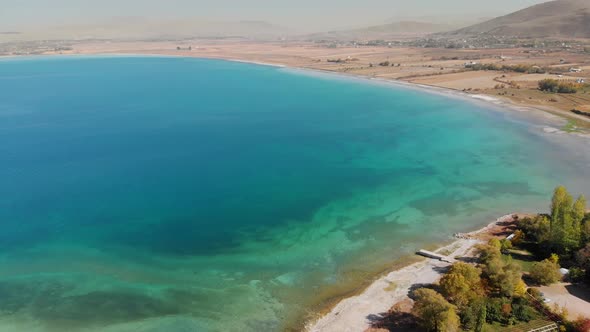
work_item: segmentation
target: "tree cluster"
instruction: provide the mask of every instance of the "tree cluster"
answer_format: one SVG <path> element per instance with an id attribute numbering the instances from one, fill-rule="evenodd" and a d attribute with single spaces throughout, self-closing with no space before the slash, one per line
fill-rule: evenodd
<path id="1" fill-rule="evenodd" d="M 557 80 L 553 79 L 545 79 L 538 82 L 539 90 L 543 91 L 557 93 L 572 94 L 578 92 L 579 85 L 575 83 L 567 82 L 561 82 Z"/>
<path id="2" fill-rule="evenodd" d="M 482 64 L 475 63 L 477 64 L 472 64 L 465 66 L 475 71 L 501 71 L 508 72 L 527 73 L 531 74 L 538 73 L 545 73 L 548 71 L 541 67 L 533 65 L 520 64 L 516 65 L 502 65 L 494 63 Z"/>
<path id="3" fill-rule="evenodd" d="M 559 258 L 570 270 L 570 278 L 579 280 L 585 273 L 590 282 L 590 214 L 586 213 L 587 203 L 583 194 L 574 200 L 565 187 L 561 186 L 555 189 L 551 203 L 551 215 L 538 215 L 534 217 L 523 219 L 519 224 L 519 228 L 524 232 L 527 239 L 533 242 L 533 247 L 539 255 L 547 257 L 551 253 L 557 253 Z M 550 259 L 534 264 L 530 274 L 539 284 L 545 284 L 553 282 L 555 275 L 552 271 L 557 264 L 556 259 Z"/>
<path id="4" fill-rule="evenodd" d="M 441 279 L 435 290 L 421 288 L 414 292 L 415 305 L 412 312 L 418 319 L 423 328 L 428 331 L 443 332 L 464 330 L 480 332 L 485 330 L 486 324 L 512 325 L 537 319 L 540 315 L 529 301 L 530 297 L 537 299 L 536 306 L 544 299 L 535 287 L 528 289 L 522 278 L 521 266 L 514 261 L 510 255 L 506 255 L 514 245 L 533 245 L 539 255 L 547 258 L 532 265 L 529 276 L 534 283 L 542 285 L 554 283 L 561 279 L 560 269 L 560 260 L 570 267 L 570 275 L 590 276 L 590 214 L 586 214 L 586 201 L 583 195 L 574 200 L 564 187 L 557 187 L 553 195 L 550 215 L 539 215 L 521 220 L 511 240 L 492 239 L 487 244 L 476 246 L 477 265 L 460 262 L 455 263 Z M 590 324 L 587 320 L 583 319 L 566 324 L 568 330 L 579 331 Z"/>
<path id="5" fill-rule="evenodd" d="M 461 262 L 455 263 L 441 279 L 438 286 L 439 292 L 429 289 L 419 289 L 414 293 L 415 299 L 415 308 L 413 312 L 420 320 L 422 327 L 429 331 L 456 331 L 460 329 L 479 332 L 483 331 L 486 323 L 498 323 L 506 325 L 512 325 L 522 321 L 528 322 L 538 316 L 535 310 L 524 297 L 526 290 L 526 285 L 521 278 L 522 273 L 519 265 L 513 262 L 510 258 L 506 260 L 501 257 L 502 242 L 494 238 L 488 244 L 477 247 L 479 266 Z M 423 308 L 434 306 L 436 302 L 437 314 L 432 310 L 427 312 Z"/>

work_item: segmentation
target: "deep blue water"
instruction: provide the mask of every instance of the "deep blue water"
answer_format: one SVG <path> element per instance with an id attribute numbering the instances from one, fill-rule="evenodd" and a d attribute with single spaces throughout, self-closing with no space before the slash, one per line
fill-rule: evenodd
<path id="1" fill-rule="evenodd" d="M 327 76 L 311 75 L 279 68 L 211 60 L 148 57 L 76 58 L 9 60 L 0 62 L 0 261 L 0 326 L 5 330 L 52 331 L 75 330 L 126 331 L 277 331 L 301 316 L 309 306 L 339 293 L 383 266 L 425 244 L 448 240 L 451 233 L 478 227 L 499 214 L 543 207 L 554 185 L 571 182 L 576 176 L 567 165 L 556 160 L 560 147 L 539 137 L 525 124 L 477 104 L 403 88 Z"/>

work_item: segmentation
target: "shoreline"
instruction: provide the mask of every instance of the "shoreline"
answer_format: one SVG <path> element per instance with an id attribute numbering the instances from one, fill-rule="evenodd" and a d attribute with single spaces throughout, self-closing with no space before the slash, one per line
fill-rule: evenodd
<path id="1" fill-rule="evenodd" d="M 396 304 L 409 299 L 408 294 L 415 285 L 436 283 L 442 276 L 440 270 L 453 264 L 429 258 L 425 258 L 418 262 L 396 268 L 372 282 L 368 287 L 358 294 L 342 299 L 325 314 L 314 320 L 308 321 L 305 325 L 305 332 L 343 332 L 364 331 L 372 327 L 378 318 L 382 318 Z M 486 242 L 477 236 L 491 235 L 491 231 L 501 223 L 513 220 L 513 213 L 501 217 L 481 228 L 468 233 L 463 233 L 454 241 L 435 250 L 436 253 L 443 253 L 450 258 L 468 256 L 476 245 Z"/>
<path id="2" fill-rule="evenodd" d="M 590 119 L 580 115 L 566 113 L 557 109 L 553 110 L 535 105 L 526 104 L 522 105 L 515 103 L 508 99 L 482 94 L 473 94 L 451 88 L 412 82 L 391 78 L 375 77 L 364 75 L 291 65 L 282 63 L 275 63 L 224 56 L 189 54 L 172 54 L 156 50 L 148 50 L 142 53 L 137 51 L 125 52 L 93 52 L 69 54 L 52 54 L 13 56 L 0 56 L 0 61 L 21 60 L 34 60 L 43 58 L 112 57 L 152 57 L 202 59 L 225 61 L 271 67 L 311 75 L 326 75 L 332 78 L 339 78 L 355 80 L 367 83 L 386 85 L 415 90 L 461 100 L 494 110 L 504 111 L 510 114 L 527 113 L 533 115 L 538 120 L 544 122 L 544 128 L 539 128 L 546 133 L 562 133 L 575 134 L 590 137 L 590 131 L 583 128 L 577 128 L 579 132 L 567 132 L 561 129 L 570 120 L 575 119 L 590 125 Z M 549 126 L 546 122 L 550 122 L 557 127 Z M 539 123 L 532 123 L 529 118 L 529 124 L 540 125 Z"/>

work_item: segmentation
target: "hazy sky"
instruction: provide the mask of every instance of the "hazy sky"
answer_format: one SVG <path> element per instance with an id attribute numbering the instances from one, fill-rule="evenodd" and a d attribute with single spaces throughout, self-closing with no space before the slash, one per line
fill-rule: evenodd
<path id="1" fill-rule="evenodd" d="M 0 30 L 25 26 L 36 22 L 40 25 L 77 23 L 100 20 L 111 17 L 134 16 L 156 18 L 160 17 L 173 18 L 177 17 L 206 19 L 214 21 L 261 20 L 283 25 L 291 28 L 318 29 L 327 29 L 383 23 L 395 17 L 447 16 L 468 18 L 474 16 L 480 17 L 489 17 L 506 13 L 548 0 L 357 0 L 0 0 Z"/>

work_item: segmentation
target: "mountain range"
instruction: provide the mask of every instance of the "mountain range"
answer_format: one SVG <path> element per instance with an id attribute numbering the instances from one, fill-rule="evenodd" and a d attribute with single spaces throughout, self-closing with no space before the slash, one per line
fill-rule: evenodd
<path id="1" fill-rule="evenodd" d="M 510 14 L 492 19 L 488 21 L 445 33 L 443 35 L 451 36 L 456 35 L 467 36 L 483 34 L 501 36 L 511 36 L 537 38 L 549 37 L 560 38 L 590 38 L 590 0 L 559 0 L 538 4 Z"/>

